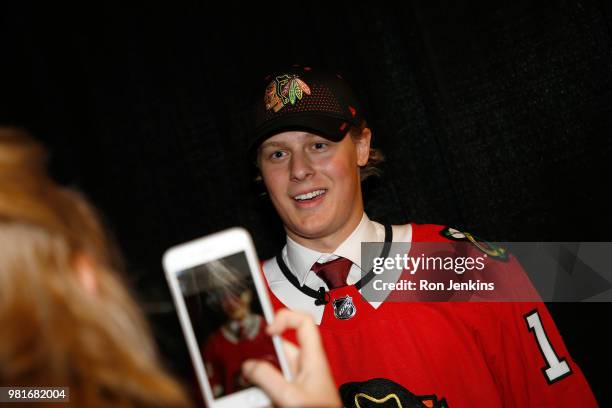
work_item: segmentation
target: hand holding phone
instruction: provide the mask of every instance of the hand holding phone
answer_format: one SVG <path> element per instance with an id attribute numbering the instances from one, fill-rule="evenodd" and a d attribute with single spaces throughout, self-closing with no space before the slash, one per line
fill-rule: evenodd
<path id="1" fill-rule="evenodd" d="M 259 360 L 247 360 L 243 365 L 243 373 L 248 380 L 262 388 L 269 396 L 275 405 L 281 407 L 311 407 L 340 408 L 342 404 L 337 390 L 333 381 L 327 360 L 325 356 L 317 326 L 309 315 L 282 308 L 277 314 L 272 324 L 266 328 L 266 332 L 271 335 L 279 335 L 286 330 L 295 328 L 299 345 L 299 349 L 289 342 L 283 342 L 286 356 L 295 379 L 292 383 L 286 380 L 278 369 L 268 362 Z"/>
<path id="2" fill-rule="evenodd" d="M 171 248 L 164 254 L 163 264 L 202 393 L 208 406 L 212 408 L 247 407 L 264 407 L 270 405 L 270 400 L 262 390 L 252 385 L 242 374 L 241 367 L 244 361 L 251 359 L 264 360 L 284 373 L 286 377 L 290 376 L 279 338 L 275 336 L 271 337 L 265 333 L 266 324 L 272 320 L 272 310 L 262 278 L 254 247 L 247 231 L 240 228 L 234 228 Z"/>

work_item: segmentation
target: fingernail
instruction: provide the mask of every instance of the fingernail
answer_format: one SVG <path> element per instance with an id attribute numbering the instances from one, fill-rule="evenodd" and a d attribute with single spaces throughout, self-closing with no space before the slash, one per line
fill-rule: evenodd
<path id="1" fill-rule="evenodd" d="M 242 365 L 242 372 L 246 375 L 250 374 L 250 372 L 254 370 L 256 362 L 252 360 L 246 360 Z"/>

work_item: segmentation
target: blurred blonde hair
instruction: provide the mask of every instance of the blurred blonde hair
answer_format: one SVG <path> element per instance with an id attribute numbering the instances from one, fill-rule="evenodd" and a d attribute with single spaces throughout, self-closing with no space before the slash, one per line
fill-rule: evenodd
<path id="1" fill-rule="evenodd" d="M 70 388 L 70 401 L 74 406 L 85 407 L 111 406 L 116 407 L 181 407 L 190 405 L 181 387 L 165 373 L 159 363 L 149 327 L 117 273 L 120 263 L 93 209 L 79 193 L 59 186 L 49 178 L 46 172 L 46 154 L 43 148 L 21 129 L 0 127 L 0 332 L 0 382 L 2 386 L 61 386 Z M 90 262 L 94 285 L 93 290 L 87 290 L 75 265 L 82 255 Z"/>

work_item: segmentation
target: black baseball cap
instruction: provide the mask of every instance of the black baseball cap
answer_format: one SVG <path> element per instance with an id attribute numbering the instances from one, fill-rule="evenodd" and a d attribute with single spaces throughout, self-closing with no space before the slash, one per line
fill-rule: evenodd
<path id="1" fill-rule="evenodd" d="M 339 74 L 320 71 L 310 67 L 292 66 L 292 67 L 267 76 L 264 81 L 265 87 L 254 103 L 254 128 L 249 141 L 249 152 L 254 153 L 261 143 L 270 137 L 281 132 L 289 130 L 303 130 L 318 134 L 334 142 L 342 140 L 352 125 L 358 125 L 362 118 L 361 106 L 355 94 L 349 85 Z"/>

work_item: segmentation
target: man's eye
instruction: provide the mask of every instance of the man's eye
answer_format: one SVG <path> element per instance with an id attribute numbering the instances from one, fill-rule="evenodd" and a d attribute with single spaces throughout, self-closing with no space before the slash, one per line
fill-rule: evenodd
<path id="1" fill-rule="evenodd" d="M 278 159 L 284 157 L 285 153 L 282 151 L 276 151 L 272 153 L 270 157 L 273 159 Z"/>
<path id="2" fill-rule="evenodd" d="M 313 144 L 313 148 L 316 150 L 321 150 L 326 148 L 327 147 L 327 143 L 322 142 L 318 142 Z"/>

